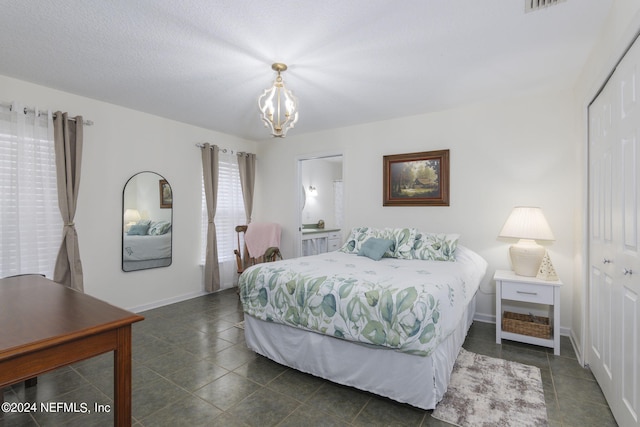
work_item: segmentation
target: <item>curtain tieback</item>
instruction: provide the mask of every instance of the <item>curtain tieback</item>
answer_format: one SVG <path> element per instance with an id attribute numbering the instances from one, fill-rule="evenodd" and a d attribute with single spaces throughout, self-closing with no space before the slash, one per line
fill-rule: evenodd
<path id="1" fill-rule="evenodd" d="M 208 220 L 209 225 L 210 224 L 214 223 L 214 220 Z"/>
<path id="2" fill-rule="evenodd" d="M 65 226 L 72 227 L 76 226 L 74 225 L 76 224 L 72 221 L 70 222 L 65 224 Z"/>

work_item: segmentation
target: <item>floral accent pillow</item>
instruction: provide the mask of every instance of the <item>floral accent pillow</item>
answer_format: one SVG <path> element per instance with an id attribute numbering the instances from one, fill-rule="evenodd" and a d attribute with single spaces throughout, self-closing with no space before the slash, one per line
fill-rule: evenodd
<path id="1" fill-rule="evenodd" d="M 383 237 L 379 230 L 374 228 L 366 227 L 354 227 L 351 231 L 343 246 L 338 250 L 345 253 L 355 254 L 359 253 L 363 243 L 370 238 L 383 238 Z"/>
<path id="2" fill-rule="evenodd" d="M 390 250 L 384 255 L 389 257 L 401 259 L 413 259 L 412 252 L 415 242 L 416 236 L 418 232 L 416 228 L 385 228 L 383 231 L 384 238 L 395 241 Z"/>
<path id="3" fill-rule="evenodd" d="M 149 235 L 162 235 L 168 233 L 171 228 L 171 223 L 167 221 L 158 221 L 156 222 L 152 222 L 148 232 Z"/>
<path id="4" fill-rule="evenodd" d="M 455 253 L 460 235 L 458 234 L 446 234 L 424 233 L 419 232 L 416 236 L 412 251 L 412 258 L 415 259 L 441 261 L 455 261 Z"/>
<path id="5" fill-rule="evenodd" d="M 417 232 L 416 228 L 390 228 L 380 229 L 368 227 L 354 227 L 351 231 L 345 243 L 339 250 L 346 253 L 357 254 L 360 252 L 363 243 L 370 238 L 383 239 L 388 239 L 393 241 L 391 247 L 385 252 L 384 256 L 387 257 L 403 259 L 412 259 L 414 244 Z"/>

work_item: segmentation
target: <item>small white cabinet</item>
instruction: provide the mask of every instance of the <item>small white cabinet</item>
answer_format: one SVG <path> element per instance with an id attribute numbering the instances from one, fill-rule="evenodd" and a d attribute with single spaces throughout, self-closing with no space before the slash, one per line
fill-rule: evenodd
<path id="1" fill-rule="evenodd" d="M 501 340 L 505 339 L 553 348 L 555 356 L 560 354 L 560 293 L 561 281 L 547 281 L 531 277 L 520 276 L 509 270 L 496 270 L 494 277 L 496 284 L 496 343 L 501 344 Z M 503 307 L 511 301 L 549 306 L 550 322 L 552 329 L 552 337 L 548 339 L 505 331 L 502 329 Z"/>
<path id="2" fill-rule="evenodd" d="M 312 231 L 302 232 L 302 255 L 305 256 L 313 255 L 338 250 L 341 245 L 341 235 L 340 230 L 334 230 L 320 231 L 314 230 Z"/>
<path id="3" fill-rule="evenodd" d="M 339 231 L 328 232 L 328 251 L 335 251 L 339 249 L 341 245 L 341 235 Z"/>

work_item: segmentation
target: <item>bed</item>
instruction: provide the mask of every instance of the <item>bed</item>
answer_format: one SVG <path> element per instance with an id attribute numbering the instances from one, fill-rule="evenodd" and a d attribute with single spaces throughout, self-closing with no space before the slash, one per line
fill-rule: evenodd
<path id="1" fill-rule="evenodd" d="M 172 261 L 172 234 L 170 230 L 164 234 L 158 235 L 130 235 L 124 232 L 123 239 L 123 271 L 129 271 L 151 268 L 169 266 Z"/>
<path id="2" fill-rule="evenodd" d="M 476 293 L 488 265 L 477 253 L 457 244 L 458 235 L 431 234 L 412 229 L 375 229 L 361 227 L 353 229 L 346 243 L 339 251 L 251 266 L 241 276 L 239 282 L 240 294 L 245 314 L 245 337 L 248 348 L 281 364 L 345 385 L 367 391 L 424 409 L 434 409 L 446 390 L 454 363 L 474 316 Z M 382 241 L 389 247 L 384 251 L 378 246 L 371 257 L 371 243 Z"/>

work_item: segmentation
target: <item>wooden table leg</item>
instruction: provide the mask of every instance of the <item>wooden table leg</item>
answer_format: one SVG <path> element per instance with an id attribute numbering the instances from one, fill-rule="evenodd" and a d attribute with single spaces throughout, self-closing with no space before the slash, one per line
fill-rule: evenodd
<path id="1" fill-rule="evenodd" d="M 117 346 L 114 352 L 114 404 L 115 408 L 114 419 L 115 425 L 119 427 L 131 426 L 131 418 L 132 414 L 131 401 L 131 378 L 132 374 L 131 361 L 131 325 L 127 325 L 117 329 Z"/>
<path id="2" fill-rule="evenodd" d="M 34 377 L 24 381 L 25 387 L 31 387 L 37 385 L 37 377 Z M 0 387 L 0 403 L 3 403 L 4 401 L 4 388 L 2 387 Z"/>

